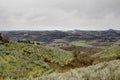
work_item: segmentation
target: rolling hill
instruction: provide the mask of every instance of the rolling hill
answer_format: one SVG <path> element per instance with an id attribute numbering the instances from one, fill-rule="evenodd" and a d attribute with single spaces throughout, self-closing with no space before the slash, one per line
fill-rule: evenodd
<path id="1" fill-rule="evenodd" d="M 53 64 L 59 67 L 62 66 L 69 64 L 73 59 L 72 53 L 56 48 L 45 47 L 45 46 L 33 44 L 21 43 L 14 42 L 11 42 L 7 43 L 1 43 L 0 46 L 0 80 L 5 80 L 6 78 L 15 79 L 15 80 L 21 78 L 27 78 L 31 75 L 35 77 L 55 71 L 59 71 L 59 69 L 58 69 L 54 67 L 53 68 Z M 63 69 L 65 70 L 64 67 Z"/>

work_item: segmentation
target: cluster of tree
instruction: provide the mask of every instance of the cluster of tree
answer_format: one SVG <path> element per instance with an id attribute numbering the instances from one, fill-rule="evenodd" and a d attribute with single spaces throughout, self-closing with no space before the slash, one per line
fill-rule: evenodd
<path id="1" fill-rule="evenodd" d="M 7 43 L 10 41 L 8 37 L 4 36 L 2 36 L 1 32 L 0 34 L 0 41 Z"/>
<path id="2" fill-rule="evenodd" d="M 2 40 L 2 37 L 0 32 L 0 40 Z"/>

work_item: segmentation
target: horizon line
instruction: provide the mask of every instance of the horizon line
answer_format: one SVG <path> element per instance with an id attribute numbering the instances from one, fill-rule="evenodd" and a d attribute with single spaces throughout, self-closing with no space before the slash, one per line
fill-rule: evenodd
<path id="1" fill-rule="evenodd" d="M 101 30 L 95 29 L 97 30 L 93 29 L 95 30 L 82 29 L 69 29 L 71 30 L 67 29 L 69 30 L 56 29 L 50 29 L 38 30 L 34 29 L 36 30 L 32 29 L 34 30 L 28 29 L 29 30 L 25 29 L 12 29 L 14 30 L 10 29 L 12 30 L 0 30 L 1 31 L 103 31 L 112 30 L 116 30 L 114 31 L 120 30 L 120 29 L 99 29 Z"/>

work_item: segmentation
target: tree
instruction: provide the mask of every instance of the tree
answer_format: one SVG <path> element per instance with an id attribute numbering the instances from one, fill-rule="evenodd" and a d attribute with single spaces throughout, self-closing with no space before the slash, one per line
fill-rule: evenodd
<path id="1" fill-rule="evenodd" d="M 2 37 L 0 32 L 0 41 L 2 41 Z"/>
<path id="2" fill-rule="evenodd" d="M 3 42 L 5 43 L 9 43 L 10 41 L 8 37 L 6 36 L 5 35 L 2 39 Z"/>

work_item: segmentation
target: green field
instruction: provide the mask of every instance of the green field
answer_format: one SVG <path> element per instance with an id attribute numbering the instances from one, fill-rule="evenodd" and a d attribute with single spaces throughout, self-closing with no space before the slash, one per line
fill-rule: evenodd
<path id="1" fill-rule="evenodd" d="M 92 47 L 91 43 L 94 43 L 96 41 L 90 41 L 80 40 L 78 41 L 74 41 L 70 43 L 70 45 L 77 46 L 88 47 Z"/>

